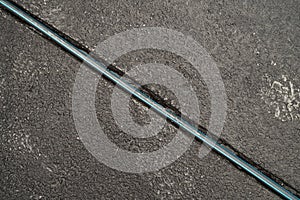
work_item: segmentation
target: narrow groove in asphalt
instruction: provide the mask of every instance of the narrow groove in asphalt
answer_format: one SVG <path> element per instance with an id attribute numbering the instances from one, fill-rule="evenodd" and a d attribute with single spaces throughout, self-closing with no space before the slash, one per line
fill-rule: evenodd
<path id="1" fill-rule="evenodd" d="M 247 157 L 236 149 L 225 140 L 225 139 L 218 139 L 218 143 L 222 144 L 227 147 L 235 153 L 240 157 L 245 160 L 271 178 L 284 187 L 299 195 L 299 191 L 284 180 L 273 174 L 256 163 L 251 159 Z M 44 21 L 19 5 L 14 3 L 15 6 L 21 9 L 34 18 L 44 23 L 47 27 L 56 32 L 64 39 L 71 42 L 75 46 L 83 51 L 89 53 L 91 52 L 88 47 L 87 47 L 66 34 L 58 30 L 53 26 Z M 171 110 L 175 113 L 181 116 L 180 111 L 175 107 L 166 102 L 164 99 L 154 92 L 146 88 L 142 87 L 141 90 L 148 95 L 158 103 L 162 105 L 162 106 Z M 48 37 L 42 34 L 34 29 L 21 19 L 16 18 L 21 22 L 27 27 L 34 31 L 36 33 L 45 38 L 53 44 L 54 44 L 58 47 L 71 55 L 70 53 L 60 46 L 54 42 Z M 121 76 L 125 76 L 125 73 L 117 68 L 118 67 L 109 64 L 107 68 Z M 206 128 L 198 124 L 198 129 L 206 134 L 210 134 Z M 108 80 L 114 84 L 113 82 L 104 76 L 106 80 Z M 179 127 L 173 123 L 169 121 L 169 122 L 177 127 Z M 241 168 L 235 165 L 239 169 L 241 170 Z M 77 59 L 77 57 L 71 56 Z"/>

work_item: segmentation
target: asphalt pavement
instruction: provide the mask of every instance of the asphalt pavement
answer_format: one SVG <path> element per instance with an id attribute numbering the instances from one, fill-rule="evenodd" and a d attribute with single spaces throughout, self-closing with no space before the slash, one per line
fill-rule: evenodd
<path id="1" fill-rule="evenodd" d="M 139 174 L 126 173 L 113 169 L 98 161 L 83 145 L 76 130 L 72 113 L 72 92 L 77 73 L 82 63 L 71 55 L 38 34 L 2 8 L 0 12 L 1 43 L 0 104 L 1 109 L 0 122 L 0 143 L 1 151 L 0 196 L 4 199 L 280 199 L 279 196 L 217 154 L 211 151 L 205 158 L 198 158 L 200 142 L 194 141 L 189 150 L 173 163 L 158 171 Z M 179 31 L 190 36 L 203 46 L 216 62 L 223 80 L 226 91 L 228 108 L 226 121 L 221 136 L 234 147 L 265 169 L 283 180 L 298 190 L 300 189 L 299 155 L 300 147 L 300 107 L 294 106 L 300 98 L 299 12 L 300 8 L 300 1 L 239 1 L 235 2 L 217 1 L 118 1 L 101 0 L 81 1 L 35 0 L 29 1 L 17 0 L 18 4 L 80 43 L 86 48 L 93 51 L 98 43 L 117 33 L 134 28 L 147 27 L 163 27 Z M 158 149 L 170 141 L 174 135 L 175 128 L 169 124 L 154 140 L 139 140 L 122 133 L 113 120 L 110 97 L 115 85 L 103 77 L 99 82 L 96 98 L 97 117 L 106 134 L 120 147 L 132 151 L 152 151 Z M 137 65 L 156 61 L 172 67 L 189 79 L 196 91 L 201 110 L 200 124 L 207 126 L 210 114 L 210 96 L 205 83 L 199 75 L 195 75 L 191 65 L 178 56 L 165 51 L 141 50 L 124 55 L 115 62 L 125 72 Z M 295 99 L 290 102 L 293 109 L 289 109 L 286 102 L 281 98 L 282 91 L 273 89 L 278 82 L 281 86 L 286 84 L 290 94 L 292 83 Z M 142 124 L 147 120 L 143 106 L 136 104 L 133 108 L 133 115 L 136 121 Z M 162 88 L 156 86 L 155 90 L 163 96 L 173 96 Z"/>

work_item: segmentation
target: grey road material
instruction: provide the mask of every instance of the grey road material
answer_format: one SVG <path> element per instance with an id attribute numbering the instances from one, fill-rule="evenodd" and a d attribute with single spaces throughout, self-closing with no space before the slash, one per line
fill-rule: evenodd
<path id="1" fill-rule="evenodd" d="M 1 66 L 1 100 L 3 104 L 2 127 L 4 133 L 1 138 L 3 160 L 1 177 L 4 194 L 12 198 L 16 197 L 49 198 L 56 196 L 84 198 L 115 198 L 129 197 L 142 198 L 152 197 L 161 198 L 251 198 L 272 199 L 277 198 L 254 180 L 236 169 L 223 159 L 212 153 L 202 160 L 196 157 L 200 143 L 195 143 L 191 149 L 175 163 L 159 172 L 140 175 L 125 174 L 110 169 L 95 160 L 85 149 L 77 137 L 71 114 L 71 93 L 76 73 L 80 63 L 22 25 L 5 12 L 1 11 L 1 39 L 3 51 Z M 299 186 L 299 172 L 297 173 L 299 145 L 299 123 L 292 121 L 282 122 L 275 118 L 273 113 L 268 113 L 268 107 L 260 97 L 259 93 L 263 85 L 262 77 L 267 73 L 277 80 L 283 75 L 290 76 L 299 87 L 299 33 L 297 9 L 297 2 L 286 3 L 279 5 L 270 2 L 261 4 L 240 3 L 235 5 L 220 3 L 191 2 L 187 3 L 170 2 L 147 4 L 139 2 L 86 2 L 34 1 L 29 3 L 19 2 L 46 21 L 93 49 L 97 43 L 111 35 L 133 27 L 152 26 L 160 26 L 178 30 L 192 36 L 204 46 L 219 64 L 227 92 L 229 109 L 225 128 L 222 136 L 244 153 L 266 168 L 284 179 L 295 187 Z M 180 70 L 188 76 L 198 89 L 198 95 L 203 107 L 202 119 L 205 124 L 209 115 L 208 95 L 199 77 L 193 77 L 188 70 L 190 66 L 177 57 L 165 52 L 140 51 L 123 57 L 118 60 L 124 71 L 137 64 L 157 59 Z M 112 122 L 109 110 L 109 96 L 114 85 L 102 79 L 99 86 L 106 86 L 104 90 L 99 89 L 97 106 L 99 119 L 106 128 L 108 135 L 117 135 L 117 127 Z M 122 138 L 111 138 L 125 148 L 129 144 Z"/>

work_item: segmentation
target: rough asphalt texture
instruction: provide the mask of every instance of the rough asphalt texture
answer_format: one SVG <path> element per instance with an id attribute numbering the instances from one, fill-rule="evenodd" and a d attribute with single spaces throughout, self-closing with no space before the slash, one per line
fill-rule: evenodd
<path id="1" fill-rule="evenodd" d="M 45 39 L 35 33 L 11 15 L 0 9 L 1 46 L 0 101 L 1 102 L 0 129 L 1 133 L 0 192 L 1 199 L 278 199 L 279 197 L 214 152 L 202 159 L 197 158 L 200 142 L 194 142 L 190 149 L 174 163 L 157 172 L 141 174 L 130 174 L 114 170 L 97 161 L 85 148 L 77 135 L 72 116 L 72 90 L 76 75 L 81 63 Z M 300 187 L 299 159 L 300 125 L 299 121 L 281 121 L 275 118 L 259 95 L 263 84 L 262 77 L 267 74 L 278 80 L 283 75 L 289 76 L 300 88 L 299 15 L 300 5 L 299 1 L 241 1 L 237 3 L 230 3 L 222 1 L 158 1 L 151 2 L 137 1 L 78 1 L 39 0 L 27 1 L 17 0 L 19 4 L 73 38 L 92 49 L 100 42 L 112 35 L 135 27 L 156 26 L 174 29 L 191 36 L 201 44 L 212 56 L 218 65 L 225 85 L 228 99 L 228 115 L 222 136 L 240 151 L 296 188 Z M 201 103 L 203 124 L 207 125 L 209 113 L 209 96 L 200 78 L 189 73 L 189 64 L 177 57 L 166 52 L 139 51 L 124 56 L 116 61 L 125 71 L 138 64 L 156 60 L 180 70 L 188 77 L 197 89 L 197 94 Z M 99 120 L 112 140 L 121 147 L 133 150 L 148 147 L 135 141 L 131 147 L 123 137 L 118 137 L 118 129 L 112 120 L 109 96 L 114 85 L 110 82 L 101 78 L 96 102 L 97 112 Z M 154 149 L 171 139 L 167 131 L 162 143 L 152 142 Z M 143 121 L 145 116 L 136 114 L 136 121 Z"/>

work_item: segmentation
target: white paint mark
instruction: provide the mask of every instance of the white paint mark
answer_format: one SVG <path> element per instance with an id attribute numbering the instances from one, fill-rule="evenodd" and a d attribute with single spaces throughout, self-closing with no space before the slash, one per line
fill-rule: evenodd
<path id="1" fill-rule="evenodd" d="M 278 105 L 276 108 L 275 114 L 275 118 L 276 116 L 278 118 L 280 115 L 280 109 Z"/>
<path id="2" fill-rule="evenodd" d="M 273 80 L 270 76 L 266 74 L 263 78 L 265 84 L 261 90 L 261 97 L 269 107 L 268 113 L 274 113 L 275 118 L 277 118 L 282 121 L 291 121 L 300 120 L 300 89 L 297 88 L 291 80 L 288 80 L 288 76 L 282 75 L 280 80 Z M 271 64 L 275 65 L 274 64 L 273 60 Z"/>

